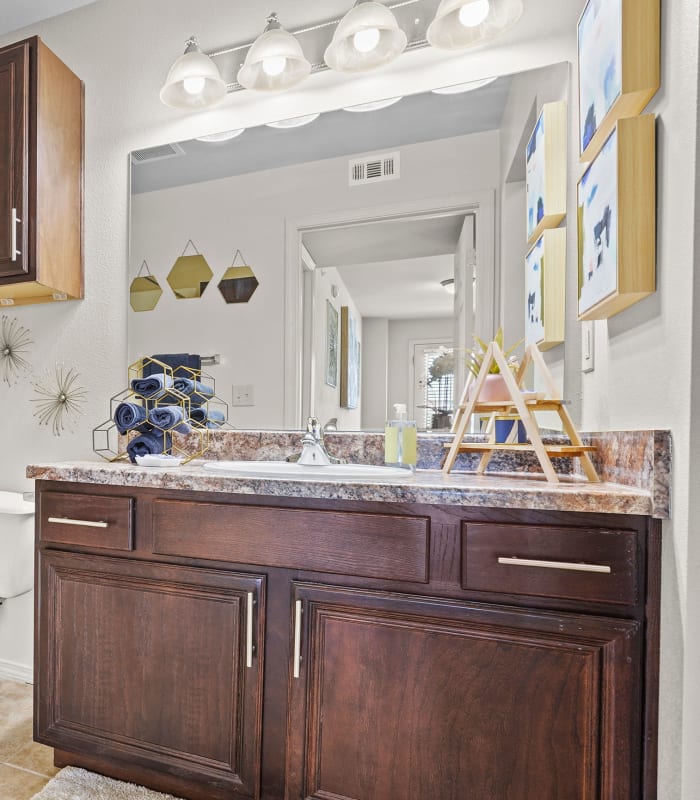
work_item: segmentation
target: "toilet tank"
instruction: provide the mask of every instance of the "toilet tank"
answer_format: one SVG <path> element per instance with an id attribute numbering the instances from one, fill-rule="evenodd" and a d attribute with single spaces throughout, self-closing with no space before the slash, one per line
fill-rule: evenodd
<path id="1" fill-rule="evenodd" d="M 34 503 L 24 499 L 22 493 L 0 491 L 0 598 L 10 598 L 33 589 L 34 577 Z"/>

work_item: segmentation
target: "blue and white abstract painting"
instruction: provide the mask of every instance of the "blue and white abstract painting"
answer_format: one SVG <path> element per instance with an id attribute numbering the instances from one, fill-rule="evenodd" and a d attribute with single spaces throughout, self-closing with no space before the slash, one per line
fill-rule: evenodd
<path id="1" fill-rule="evenodd" d="M 527 239 L 529 240 L 538 224 L 545 214 L 544 199 L 545 185 L 544 114 L 541 114 L 528 143 L 526 154 L 526 187 L 527 209 Z"/>
<path id="2" fill-rule="evenodd" d="M 545 339 L 543 294 L 544 290 L 544 239 L 542 235 L 526 257 L 526 280 L 527 306 L 525 328 L 525 341 L 526 345 L 539 343 Z"/>
<path id="3" fill-rule="evenodd" d="M 619 217 L 617 175 L 618 151 L 618 139 L 616 128 L 606 142 L 599 154 L 582 177 L 578 189 L 579 247 L 581 262 L 579 266 L 579 314 L 590 309 L 617 289 L 618 237 L 618 221 Z"/>
<path id="4" fill-rule="evenodd" d="M 579 22 L 578 33 L 580 126 L 580 151 L 585 150 L 622 90 L 622 0 L 589 0 Z"/>

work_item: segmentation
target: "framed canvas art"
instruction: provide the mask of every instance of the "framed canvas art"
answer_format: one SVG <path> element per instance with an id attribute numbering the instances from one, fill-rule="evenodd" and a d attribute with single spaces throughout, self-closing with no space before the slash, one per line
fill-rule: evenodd
<path id="1" fill-rule="evenodd" d="M 355 318 L 351 313 L 348 306 L 341 306 L 341 321 L 340 394 L 340 404 L 342 408 L 354 409 L 358 407 L 359 403 L 360 377 L 360 344 L 357 332 L 357 324 Z"/>
<path id="2" fill-rule="evenodd" d="M 583 175 L 578 185 L 578 319 L 602 319 L 610 317 L 655 291 L 655 115 L 645 115 L 618 121 L 595 159 Z"/>
<path id="3" fill-rule="evenodd" d="M 581 162 L 590 162 L 599 152 L 618 119 L 639 115 L 658 89 L 660 82 L 660 0 L 588 0 L 578 22 L 579 145 Z"/>
<path id="4" fill-rule="evenodd" d="M 545 231 L 526 256 L 526 308 L 525 345 L 536 344 L 540 350 L 548 350 L 564 341 L 565 302 L 566 232 L 565 227 Z"/>
<path id="5" fill-rule="evenodd" d="M 337 386 L 338 372 L 338 358 L 339 354 L 338 341 L 339 326 L 338 325 L 339 318 L 338 311 L 329 300 L 326 300 L 326 372 L 325 383 L 329 386 L 334 388 Z"/>
<path id="6" fill-rule="evenodd" d="M 544 105 L 528 143 L 526 150 L 527 240 L 530 245 L 539 239 L 543 230 L 557 227 L 566 214 L 567 146 L 567 112 L 566 103 L 562 101 Z"/>

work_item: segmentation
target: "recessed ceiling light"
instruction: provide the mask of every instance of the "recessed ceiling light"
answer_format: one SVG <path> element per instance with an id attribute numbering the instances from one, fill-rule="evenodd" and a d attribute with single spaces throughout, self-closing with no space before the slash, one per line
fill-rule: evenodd
<path id="1" fill-rule="evenodd" d="M 283 120 L 267 123 L 267 126 L 279 129 L 286 129 L 304 126 L 316 120 L 320 115 L 320 113 L 316 113 Z"/>
<path id="2" fill-rule="evenodd" d="M 494 82 L 498 76 L 471 81 L 453 85 L 436 88 L 432 90 L 432 93 L 449 95 L 450 94 L 456 94 L 475 90 Z"/>
<path id="3" fill-rule="evenodd" d="M 195 137 L 197 141 L 212 143 L 225 142 L 240 136 L 245 130 L 245 128 L 241 128 L 212 134 L 199 137 Z"/>
<path id="4" fill-rule="evenodd" d="M 351 112 L 367 112 L 377 110 L 388 107 L 396 103 L 402 99 L 402 97 L 395 97 L 392 98 L 381 100 L 345 107 L 344 110 Z"/>

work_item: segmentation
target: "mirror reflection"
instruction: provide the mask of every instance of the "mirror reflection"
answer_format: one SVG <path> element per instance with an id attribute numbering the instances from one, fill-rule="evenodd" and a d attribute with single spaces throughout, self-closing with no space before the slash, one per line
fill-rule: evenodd
<path id="1" fill-rule="evenodd" d="M 131 282 L 145 259 L 164 290 L 156 308 L 143 314 L 129 309 L 129 361 L 150 353 L 185 352 L 222 356 L 219 364 L 209 368 L 230 408 L 230 423 L 241 428 L 299 427 L 310 413 L 343 429 L 382 429 L 394 403 L 403 403 L 423 431 L 448 428 L 454 399 L 466 376 L 459 355 L 475 331 L 488 339 L 503 318 L 509 340 L 521 337 L 524 323 L 525 146 L 542 103 L 566 98 L 569 65 L 561 64 L 518 75 L 501 77 L 471 90 L 413 95 L 365 112 L 344 109 L 293 121 L 153 148 L 132 154 Z M 212 274 L 172 289 L 165 282 L 187 239 L 194 240 Z M 230 275 L 238 250 L 246 253 L 246 275 Z M 221 289 L 202 291 L 211 280 Z"/>

